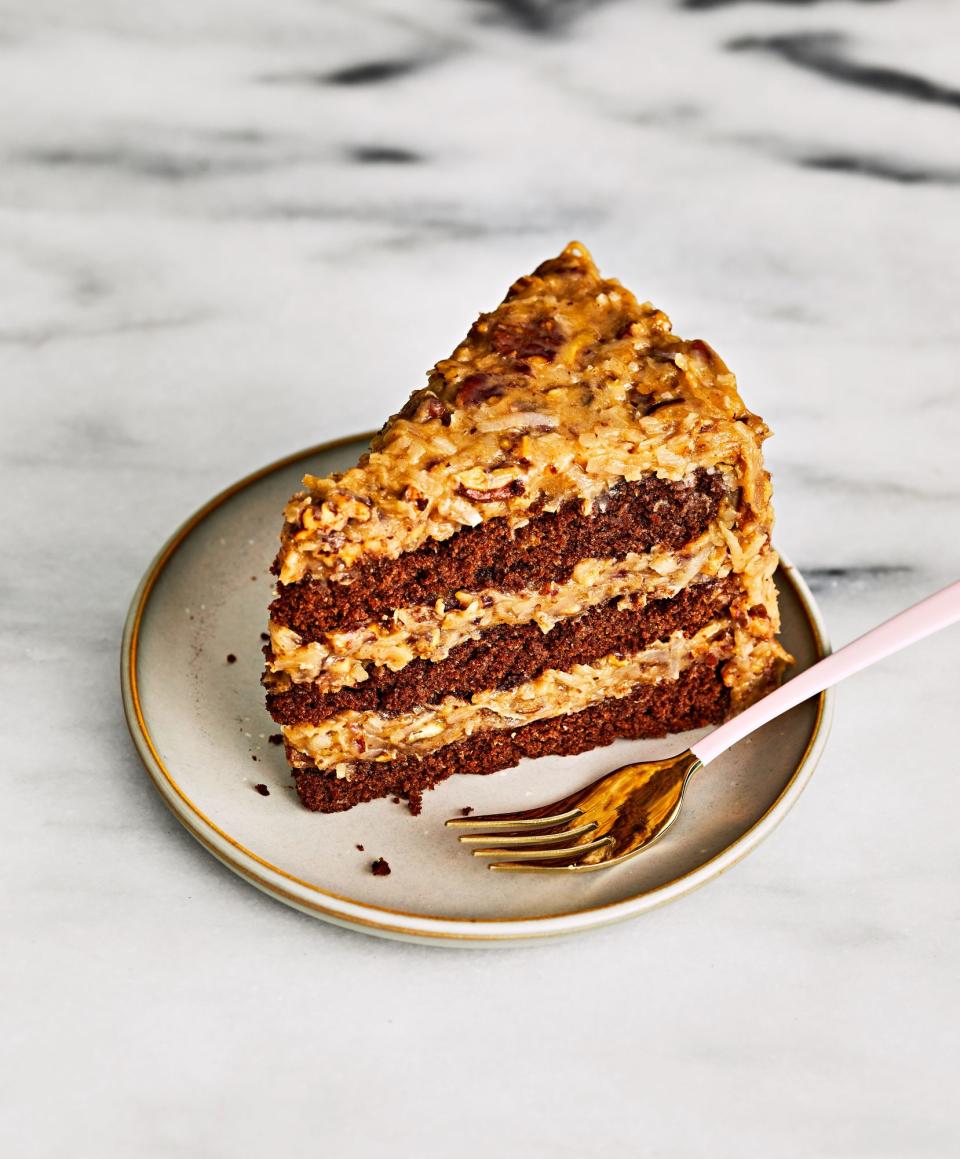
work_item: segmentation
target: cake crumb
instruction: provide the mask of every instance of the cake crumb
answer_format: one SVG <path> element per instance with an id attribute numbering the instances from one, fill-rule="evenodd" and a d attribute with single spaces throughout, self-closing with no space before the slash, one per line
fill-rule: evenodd
<path id="1" fill-rule="evenodd" d="M 364 845 L 360 843 L 356 844 L 356 849 L 362 853 L 365 849 Z"/>
<path id="2" fill-rule="evenodd" d="M 394 804 L 400 804 L 401 802 L 401 798 L 397 796 L 396 796 L 392 799 Z"/>
<path id="3" fill-rule="evenodd" d="M 273 745 L 279 745 L 283 743 L 283 737 L 282 733 L 274 733 L 276 734 L 271 734 L 268 738 L 269 743 Z"/>
<path id="4" fill-rule="evenodd" d="M 474 812 L 474 808 L 470 806 L 466 806 L 461 809 L 462 816 L 467 817 Z"/>
<path id="5" fill-rule="evenodd" d="M 257 783 L 254 787 L 257 792 L 262 796 L 270 796 L 270 791 L 267 785 L 262 783 Z"/>
<path id="6" fill-rule="evenodd" d="M 270 638 L 269 633 L 265 632 L 261 632 L 260 637 L 261 641 L 269 642 Z"/>
<path id="7" fill-rule="evenodd" d="M 391 869 L 387 861 L 384 858 L 380 857 L 372 862 L 371 871 L 374 876 L 386 876 L 391 873 Z"/>
<path id="8" fill-rule="evenodd" d="M 259 760 L 258 756 L 255 754 L 251 754 L 251 758 L 255 763 Z"/>
<path id="9" fill-rule="evenodd" d="M 228 664 L 232 664 L 236 663 L 237 659 L 236 655 L 232 653 L 228 653 L 226 657 L 226 661 Z"/>

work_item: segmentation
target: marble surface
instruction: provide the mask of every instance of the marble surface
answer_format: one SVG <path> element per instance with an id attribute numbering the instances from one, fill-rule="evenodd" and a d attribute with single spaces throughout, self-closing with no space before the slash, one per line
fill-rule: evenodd
<path id="1" fill-rule="evenodd" d="M 159 1156 L 593 1155 L 606 1148 L 651 1156 L 944 1157 L 958 1154 L 959 788 L 953 740 L 958 694 L 956 628 L 843 686 L 829 752 L 797 809 L 757 854 L 697 894 L 634 923 L 574 940 L 514 950 L 459 951 L 395 945 L 327 927 L 261 896 L 212 861 L 168 816 L 137 761 L 123 725 L 117 674 L 121 624 L 135 584 L 164 536 L 220 486 L 300 445 L 375 426 L 511 279 L 577 236 L 611 273 L 668 309 L 680 333 L 708 337 L 738 372 L 746 398 L 778 432 L 767 448 L 778 494 L 779 542 L 812 580 L 836 644 L 960 575 L 958 312 L 960 129 L 959 10 L 945 1 L 585 3 L 539 0 L 329 3 L 205 0 L 169 5 L 14 0 L 0 5 L 0 719 L 3 755 L 0 1142 L 8 1156 Z"/>

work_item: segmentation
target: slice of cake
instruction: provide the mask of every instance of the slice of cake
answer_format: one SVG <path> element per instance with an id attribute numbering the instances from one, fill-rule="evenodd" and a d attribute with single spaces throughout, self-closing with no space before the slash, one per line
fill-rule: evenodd
<path id="1" fill-rule="evenodd" d="M 715 723 L 757 699 L 777 681 L 788 656 L 779 644 L 770 484 L 760 452 L 768 428 L 740 400 L 734 377 L 708 344 L 675 338 L 666 315 L 599 274 L 585 247 L 575 243 L 512 286 L 500 307 L 478 319 L 465 340 L 376 436 L 356 467 L 328 477 L 307 476 L 285 512 L 264 680 L 271 714 L 280 724 L 301 799 L 310 810 L 337 811 L 383 795 L 403 795 L 417 812 L 423 791 L 453 773 L 488 773 L 543 754 L 574 754 L 621 737 L 652 737 Z"/>

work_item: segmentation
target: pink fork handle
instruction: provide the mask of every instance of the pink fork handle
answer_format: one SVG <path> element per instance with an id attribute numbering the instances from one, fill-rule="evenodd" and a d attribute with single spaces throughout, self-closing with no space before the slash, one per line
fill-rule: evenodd
<path id="1" fill-rule="evenodd" d="M 760 727 L 798 704 L 907 646 L 960 620 L 960 580 L 899 614 L 809 668 L 692 746 L 691 750 L 705 765 Z"/>

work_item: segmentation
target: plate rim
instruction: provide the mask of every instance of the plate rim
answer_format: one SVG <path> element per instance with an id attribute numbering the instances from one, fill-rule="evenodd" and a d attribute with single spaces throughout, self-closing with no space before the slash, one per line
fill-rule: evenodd
<path id="1" fill-rule="evenodd" d="M 259 481 L 302 460 L 355 443 L 368 442 L 374 431 L 328 440 L 273 461 L 222 489 L 179 525 L 152 559 L 134 593 L 125 622 L 121 647 L 121 687 L 125 719 L 135 749 L 161 799 L 187 831 L 218 860 L 249 883 L 281 902 L 333 924 L 378 936 L 436 944 L 471 945 L 518 943 L 600 928 L 653 910 L 700 887 L 738 863 L 769 835 L 792 808 L 812 776 L 829 735 L 834 705 L 833 689 L 819 694 L 817 715 L 808 742 L 789 780 L 762 816 L 730 844 L 694 870 L 620 900 L 585 909 L 533 916 L 486 919 L 419 914 L 360 902 L 291 875 L 242 845 L 192 802 L 165 765 L 154 744 L 140 704 L 137 658 L 140 629 L 154 588 L 179 547 L 206 518 L 233 497 Z M 780 568 L 796 594 L 821 658 L 831 651 L 820 611 L 800 572 L 781 553 Z"/>

